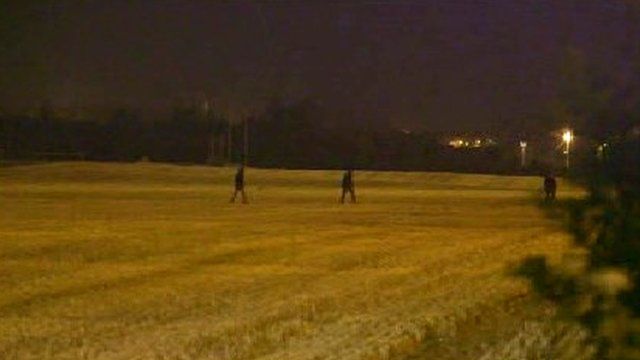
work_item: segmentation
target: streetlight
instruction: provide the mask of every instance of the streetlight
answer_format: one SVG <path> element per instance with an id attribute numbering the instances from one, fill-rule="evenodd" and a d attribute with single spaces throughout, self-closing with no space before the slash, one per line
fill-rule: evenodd
<path id="1" fill-rule="evenodd" d="M 526 154 L 527 142 L 525 141 L 521 141 L 519 142 L 521 153 L 521 168 L 525 168 L 526 162 Z"/>
<path id="2" fill-rule="evenodd" d="M 573 140 L 573 135 L 572 130 L 568 129 L 564 131 L 562 135 L 562 139 L 565 144 L 565 151 L 564 151 L 566 156 L 565 161 L 566 159 L 565 166 L 568 171 L 570 164 L 570 145 Z"/>

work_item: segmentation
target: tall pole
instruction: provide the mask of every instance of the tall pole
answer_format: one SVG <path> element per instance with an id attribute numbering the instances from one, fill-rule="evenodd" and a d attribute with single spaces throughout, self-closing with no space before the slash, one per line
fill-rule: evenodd
<path id="1" fill-rule="evenodd" d="M 215 152 L 216 150 L 216 142 L 215 133 L 212 133 L 210 139 L 209 159 L 210 164 L 211 163 L 213 163 L 216 156 Z"/>
<path id="2" fill-rule="evenodd" d="M 573 135 L 571 130 L 565 130 L 562 136 L 562 139 L 565 144 L 565 156 L 566 154 L 565 161 L 565 167 L 568 172 L 570 165 L 570 145 L 573 139 Z"/>
<path id="3" fill-rule="evenodd" d="M 216 149 L 216 139 L 215 128 L 216 126 L 215 121 L 215 117 L 213 114 L 213 112 L 209 106 L 209 102 L 205 98 L 204 109 L 204 120 L 207 124 L 211 130 L 210 135 L 209 148 L 208 161 L 210 165 L 214 162 Z"/>
<path id="4" fill-rule="evenodd" d="M 216 125 L 215 116 L 214 116 L 209 119 L 211 129 L 209 147 L 209 162 L 212 163 L 215 161 L 216 157 Z"/>
<path id="5" fill-rule="evenodd" d="M 243 165 L 247 165 L 248 162 L 249 150 L 248 127 L 249 125 L 248 117 L 244 117 L 244 136 L 243 157 Z"/>
<path id="6" fill-rule="evenodd" d="M 228 120 L 227 139 L 227 153 L 228 161 L 231 162 L 232 160 L 232 124 L 230 116 L 228 116 Z"/>
<path id="7" fill-rule="evenodd" d="M 565 166 L 567 170 L 569 170 L 570 164 L 570 143 L 568 140 L 566 143 L 566 151 L 565 149 L 566 155 L 566 162 Z"/>
<path id="8" fill-rule="evenodd" d="M 3 135 L 4 148 L 0 150 L 0 161 L 1 161 L 8 158 L 9 157 L 10 137 L 9 120 L 6 118 L 3 122 Z"/>

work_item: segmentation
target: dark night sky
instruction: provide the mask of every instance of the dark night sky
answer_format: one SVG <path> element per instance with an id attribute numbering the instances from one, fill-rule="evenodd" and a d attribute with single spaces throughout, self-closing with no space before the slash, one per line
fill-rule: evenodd
<path id="1" fill-rule="evenodd" d="M 584 50 L 591 57 L 615 63 L 617 53 L 626 41 L 624 7 L 614 0 L 566 0 L 312 1 L 226 2 L 206 1 L 30 1 L 0 0 L 0 109 L 30 108 L 46 100 L 57 106 L 105 107 L 124 105 L 156 110 L 169 109 L 179 96 L 203 93 L 235 109 L 258 108 L 275 96 L 292 99 L 310 96 L 322 100 L 329 108 L 346 109 L 359 118 L 389 118 L 395 125 L 417 128 L 448 129 L 486 128 L 497 117 L 518 118 L 536 111 L 553 92 L 559 62 L 568 44 Z"/>

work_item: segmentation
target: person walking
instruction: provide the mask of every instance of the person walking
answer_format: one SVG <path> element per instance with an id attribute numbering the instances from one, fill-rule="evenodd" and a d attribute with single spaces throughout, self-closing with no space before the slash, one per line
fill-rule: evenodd
<path id="1" fill-rule="evenodd" d="M 549 202 L 555 200 L 556 196 L 556 193 L 557 185 L 555 177 L 551 175 L 546 175 L 544 179 L 543 188 L 544 186 L 545 197 L 545 201 Z"/>
<path id="2" fill-rule="evenodd" d="M 232 197 L 230 201 L 231 203 L 235 203 L 236 198 L 238 193 L 240 193 L 242 198 L 242 203 L 247 205 L 248 201 L 244 188 L 245 184 L 244 179 L 244 166 L 240 165 L 236 173 L 235 178 L 235 189 Z"/>
<path id="3" fill-rule="evenodd" d="M 342 181 L 342 188 L 341 203 L 344 204 L 346 194 L 349 193 L 350 195 L 350 199 L 351 203 L 356 203 L 355 185 L 353 177 L 353 170 L 349 169 L 344 173 Z"/>

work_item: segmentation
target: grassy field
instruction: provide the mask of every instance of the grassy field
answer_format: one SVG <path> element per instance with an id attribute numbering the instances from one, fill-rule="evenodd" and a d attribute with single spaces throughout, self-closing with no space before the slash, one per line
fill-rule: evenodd
<path id="1" fill-rule="evenodd" d="M 508 267 L 529 254 L 559 255 L 567 248 L 568 240 L 560 224 L 546 217 L 536 205 L 540 178 L 432 173 L 357 172 L 359 205 L 338 205 L 339 171 L 308 171 L 246 170 L 251 205 L 228 204 L 234 169 L 143 164 L 64 163 L 0 168 L 0 359 L 397 359 L 489 359 L 537 351 L 543 330 L 552 309 L 531 299 L 526 282 L 508 275 Z M 560 183 L 560 197 L 576 194 Z"/>

